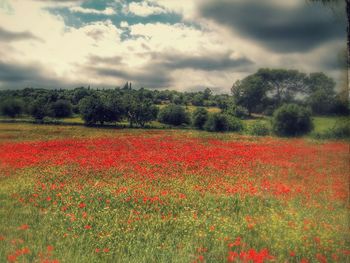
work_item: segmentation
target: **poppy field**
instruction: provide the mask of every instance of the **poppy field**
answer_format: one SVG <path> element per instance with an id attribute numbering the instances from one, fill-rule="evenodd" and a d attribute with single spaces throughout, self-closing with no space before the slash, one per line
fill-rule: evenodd
<path id="1" fill-rule="evenodd" d="M 0 124 L 0 262 L 305 262 L 350 262 L 349 215 L 349 144 L 343 141 L 312 141 L 308 139 L 280 139 L 272 137 L 256 137 L 237 135 L 175 130 L 123 130 L 60 126 L 40 126 L 24 124 Z"/>

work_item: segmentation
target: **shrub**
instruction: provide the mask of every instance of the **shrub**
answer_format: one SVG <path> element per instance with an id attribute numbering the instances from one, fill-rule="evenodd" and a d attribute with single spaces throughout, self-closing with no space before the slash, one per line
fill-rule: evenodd
<path id="1" fill-rule="evenodd" d="M 249 116 L 249 112 L 248 112 L 247 108 L 244 107 L 239 105 L 232 105 L 226 112 L 226 113 L 238 118 L 243 119 L 247 118 Z"/>
<path id="2" fill-rule="evenodd" d="M 72 114 L 72 106 L 70 102 L 66 100 L 58 100 L 50 105 L 50 113 L 51 117 L 60 118 L 70 117 Z"/>
<path id="3" fill-rule="evenodd" d="M 178 126 L 182 124 L 188 124 L 190 123 L 190 119 L 189 115 L 182 106 L 171 104 L 160 110 L 158 120 L 163 123 Z"/>
<path id="4" fill-rule="evenodd" d="M 243 130 L 243 126 L 242 122 L 238 119 L 226 114 L 220 113 L 215 113 L 210 115 L 207 121 L 204 126 L 204 130 L 212 132 L 217 131 L 223 132 L 228 131 L 239 131 Z"/>
<path id="5" fill-rule="evenodd" d="M 204 108 L 199 108 L 201 107 L 197 108 L 196 109 L 193 113 L 192 117 L 193 125 L 194 126 L 199 129 L 203 129 L 204 125 L 208 119 L 208 111 Z"/>
<path id="6" fill-rule="evenodd" d="M 311 118 L 311 114 L 310 110 L 295 104 L 284 104 L 274 112 L 272 122 L 273 129 L 276 134 L 280 136 L 298 136 L 309 133 L 313 128 L 313 124 Z"/>
<path id="7" fill-rule="evenodd" d="M 23 105 L 23 101 L 18 99 L 14 99 L 10 98 L 1 103 L 2 104 L 0 110 L 2 115 L 8 116 L 12 118 L 13 118 L 19 115 L 23 112 L 24 107 Z"/>
<path id="8" fill-rule="evenodd" d="M 249 129 L 249 131 L 248 131 L 250 135 L 259 136 L 266 136 L 270 134 L 270 129 L 268 125 L 264 122 L 258 121 L 259 122 L 254 122 Z"/>

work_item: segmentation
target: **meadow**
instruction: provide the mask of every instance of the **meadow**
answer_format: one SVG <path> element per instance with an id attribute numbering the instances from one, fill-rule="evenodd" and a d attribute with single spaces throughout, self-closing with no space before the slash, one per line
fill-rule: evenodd
<path id="1" fill-rule="evenodd" d="M 308 138 L 287 139 L 272 137 L 257 137 L 228 133 L 212 133 L 190 130 L 99 129 L 80 126 L 58 126 L 9 123 L 0 123 L 0 262 L 278 262 L 350 262 L 349 216 L 349 144 L 344 141 L 312 140 Z"/>

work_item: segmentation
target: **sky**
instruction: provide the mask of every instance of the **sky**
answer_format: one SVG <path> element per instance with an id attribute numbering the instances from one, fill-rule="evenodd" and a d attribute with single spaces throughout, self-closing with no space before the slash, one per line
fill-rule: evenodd
<path id="1" fill-rule="evenodd" d="M 0 0 L 0 89 L 16 89 L 28 87 L 49 88 L 72 88 L 89 85 L 95 88 L 110 88 L 123 85 L 127 80 L 136 88 L 143 87 L 153 89 L 172 89 L 180 91 L 196 91 L 210 88 L 215 93 L 228 93 L 234 82 L 265 67 L 274 68 L 296 69 L 306 73 L 322 71 L 334 78 L 339 88 L 344 78 L 344 71 L 342 65 L 346 48 L 346 31 L 345 8 L 341 5 L 328 7 L 305 0 L 148 0 L 141 1 L 129 0 Z"/>

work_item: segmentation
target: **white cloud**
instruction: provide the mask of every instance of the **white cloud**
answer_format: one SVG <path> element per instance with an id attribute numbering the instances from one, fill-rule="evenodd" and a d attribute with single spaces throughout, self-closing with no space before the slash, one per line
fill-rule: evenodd
<path id="1" fill-rule="evenodd" d="M 123 28 L 128 28 L 129 26 L 128 22 L 127 21 L 123 21 L 120 23 L 120 27 Z"/>
<path id="2" fill-rule="evenodd" d="M 142 1 L 144 2 L 133 2 L 129 4 L 128 8 L 128 12 L 129 12 L 135 15 L 145 17 L 156 14 L 166 13 L 166 10 L 158 6 L 152 5 L 148 2 Z"/>
<path id="3" fill-rule="evenodd" d="M 93 14 L 106 15 L 108 16 L 117 14 L 116 13 L 116 12 L 113 8 L 109 7 L 103 10 L 99 10 L 87 8 L 85 8 L 78 6 L 73 6 L 75 7 L 71 7 L 70 10 L 72 12 L 88 14 Z"/>
<path id="4" fill-rule="evenodd" d="M 45 68 L 43 74 L 54 77 L 64 83 L 81 83 L 85 85 L 115 86 L 127 81 L 133 81 L 135 88 L 144 85 L 143 81 L 151 83 L 153 75 L 165 75 L 164 80 L 160 78 L 156 79 L 157 83 L 167 83 L 167 78 L 171 83 L 169 88 L 180 90 L 185 90 L 194 87 L 214 87 L 229 92 L 231 86 L 234 81 L 252 73 L 260 67 L 292 67 L 307 71 L 317 71 L 324 70 L 317 64 L 322 54 L 338 49 L 339 45 L 321 47 L 306 54 L 276 54 L 266 50 L 257 43 L 248 40 L 222 26 L 204 18 L 197 17 L 196 6 L 202 0 L 149 0 L 144 10 L 133 11 L 139 15 L 154 14 L 154 12 L 172 12 L 180 14 L 187 20 L 194 21 L 202 27 L 197 27 L 182 23 L 173 24 L 159 23 L 135 24 L 129 25 L 126 21 L 122 21 L 119 26 L 114 25 L 110 20 L 106 20 L 85 24 L 78 28 L 67 26 L 62 17 L 49 12 L 47 6 L 52 7 L 56 1 L 13 0 L 10 7 L 12 11 L 0 13 L 0 26 L 8 31 L 19 32 L 27 32 L 44 41 L 37 41 L 33 39 L 9 42 L 0 41 L 0 61 L 13 65 L 41 65 L 37 68 Z M 209 57 L 218 54 L 226 54 L 231 59 L 246 57 L 257 63 L 239 71 L 234 68 L 224 68 L 219 71 L 205 71 L 204 66 L 197 69 L 190 68 L 170 69 L 153 67 L 156 61 L 155 54 L 177 54 L 184 57 Z M 130 29 L 131 38 L 122 40 L 121 35 L 126 28 Z M 108 65 L 94 61 L 94 59 L 99 57 L 111 61 Z M 98 69 L 111 69 L 110 74 L 100 75 Z M 158 8 L 163 11 L 156 11 L 151 8 Z M 112 12 L 107 9 L 99 12 Z M 76 5 L 69 3 L 71 9 Z M 331 72 L 335 78 L 337 72 Z"/>

